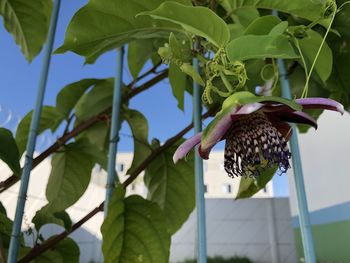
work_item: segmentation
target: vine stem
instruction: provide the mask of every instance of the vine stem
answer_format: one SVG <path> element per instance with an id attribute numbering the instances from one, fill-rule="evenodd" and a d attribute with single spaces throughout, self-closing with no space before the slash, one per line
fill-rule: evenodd
<path id="1" fill-rule="evenodd" d="M 297 39 L 294 39 L 295 44 L 301 57 L 302 62 L 304 67 L 305 73 L 305 78 L 307 79 L 309 74 L 308 72 L 307 65 L 305 60 L 305 56 L 304 58 L 302 51 L 300 47 L 300 45 Z"/>
<path id="2" fill-rule="evenodd" d="M 321 51 L 326 39 L 329 32 L 333 23 L 335 16 L 337 12 L 337 10 L 336 9 L 334 13 L 328 27 L 326 32 L 319 47 L 314 60 L 313 61 L 313 62 L 306 80 L 302 95 L 301 97 L 303 98 L 307 97 L 308 91 L 308 87 L 312 72 L 314 68 L 318 58 L 321 52 Z"/>
<path id="3" fill-rule="evenodd" d="M 45 159 L 53 153 L 55 152 L 63 145 L 72 138 L 91 127 L 96 123 L 110 118 L 110 114 L 111 108 L 109 108 L 104 111 L 92 117 L 81 123 L 70 131 L 64 134 L 59 138 L 49 147 L 43 152 L 34 159 L 32 169 L 33 169 Z M 138 94 L 148 89 L 168 76 L 168 71 L 166 70 L 161 73 L 150 80 L 146 82 L 137 88 L 131 90 L 121 101 L 126 102 Z M 12 186 L 21 179 L 19 177 L 13 174 L 10 177 L 0 183 L 0 194 L 6 190 Z M 128 84 L 127 87 L 128 87 L 134 84 Z"/>
<path id="4" fill-rule="evenodd" d="M 95 208 L 80 220 L 76 223 L 72 225 L 72 227 L 68 232 L 67 230 L 47 240 L 41 244 L 34 247 L 22 258 L 17 263 L 24 263 L 29 262 L 33 259 L 46 251 L 51 248 L 52 248 L 69 235 L 98 213 L 103 211 L 104 203 L 103 201 L 99 206 Z M 171 147 L 175 143 L 179 140 L 188 132 L 193 128 L 193 123 L 191 123 L 174 136 L 170 138 L 161 146 L 155 149 L 135 170 L 122 185 L 125 188 L 132 183 L 143 170 L 159 155 Z M 211 116 L 217 112 L 218 108 L 214 107 L 201 116 L 204 119 Z"/>

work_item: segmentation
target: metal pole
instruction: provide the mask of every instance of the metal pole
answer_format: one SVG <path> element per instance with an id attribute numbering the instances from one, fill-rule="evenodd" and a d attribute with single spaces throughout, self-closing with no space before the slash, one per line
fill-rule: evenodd
<path id="1" fill-rule="evenodd" d="M 48 40 L 44 50 L 43 64 L 38 89 L 37 96 L 30 127 L 26 149 L 25 162 L 21 178 L 16 210 L 13 226 L 8 257 L 8 263 L 16 263 L 19 247 L 19 240 L 26 198 L 31 169 L 32 169 L 33 154 L 35 149 L 37 132 L 39 124 L 42 106 L 48 75 L 51 57 L 54 41 L 59 11 L 61 0 L 55 0 L 53 7 L 48 34 Z"/>
<path id="2" fill-rule="evenodd" d="M 301 160 L 299 147 L 298 142 L 296 125 L 292 124 L 292 133 L 290 141 L 290 145 L 292 154 L 292 160 L 294 173 L 294 177 L 296 188 L 297 199 L 299 214 L 299 222 L 301 231 L 301 235 L 305 259 L 305 263 L 316 263 L 316 260 L 312 235 L 312 231 L 310 221 L 308 209 L 307 199 L 305 189 Z M 292 99 L 291 95 L 290 86 L 287 75 L 284 63 L 282 59 L 277 60 L 280 75 L 280 79 L 282 90 L 282 96 L 288 99 Z"/>
<path id="3" fill-rule="evenodd" d="M 198 153 L 198 146 L 195 152 L 195 169 L 196 191 L 197 220 L 197 240 L 198 244 L 197 249 L 197 258 L 199 263 L 207 263 L 206 240 L 206 223 L 204 191 L 203 172 L 203 161 Z M 201 114 L 202 109 L 201 98 L 201 93 L 200 88 L 197 82 L 193 81 L 193 93 L 194 91 L 193 100 L 194 130 L 195 134 L 199 133 L 202 129 Z M 198 73 L 199 69 L 199 65 L 198 61 L 195 57 L 193 60 L 193 66 Z"/>
<path id="4" fill-rule="evenodd" d="M 106 218 L 108 211 L 108 205 L 114 188 L 115 182 L 118 179 L 115 172 L 116 166 L 116 158 L 117 146 L 119 139 L 119 134 L 118 134 L 120 118 L 121 99 L 122 91 L 122 78 L 123 60 L 124 50 L 125 49 L 121 48 L 117 50 L 117 68 L 115 80 L 114 85 L 112 117 L 111 123 L 110 138 L 109 145 L 108 168 L 108 173 L 106 187 L 106 193 L 104 205 L 104 215 Z"/>

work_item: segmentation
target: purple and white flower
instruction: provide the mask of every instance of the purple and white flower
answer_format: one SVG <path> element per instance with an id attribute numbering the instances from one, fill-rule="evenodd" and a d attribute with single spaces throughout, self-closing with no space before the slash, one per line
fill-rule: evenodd
<path id="1" fill-rule="evenodd" d="M 178 147 L 173 157 L 175 163 L 180 159 L 184 158 L 189 151 L 197 145 L 200 156 L 204 159 L 208 159 L 211 149 L 220 141 L 225 140 L 224 165 L 226 171 L 230 177 L 241 176 L 258 176 L 264 168 L 277 166 L 284 173 L 290 166 L 289 161 L 291 154 L 287 143 L 291 135 L 292 129 L 288 123 L 297 123 L 310 125 L 317 129 L 317 122 L 309 115 L 301 110 L 310 109 L 323 109 L 337 111 L 343 114 L 344 110 L 341 104 L 331 99 L 321 98 L 311 98 L 297 99 L 293 101 L 287 100 L 279 97 L 267 96 L 256 96 L 249 92 L 239 92 L 232 95 L 225 100 L 220 111 L 202 133 L 200 133 L 187 140 Z"/>

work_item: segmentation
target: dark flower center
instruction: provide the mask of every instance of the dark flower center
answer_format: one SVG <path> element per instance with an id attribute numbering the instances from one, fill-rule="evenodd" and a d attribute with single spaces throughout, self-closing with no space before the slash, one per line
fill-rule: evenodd
<path id="1" fill-rule="evenodd" d="M 262 171 L 266 168 L 271 168 L 275 166 L 278 166 L 281 172 L 286 172 L 289 167 L 290 167 L 289 160 L 291 156 L 286 140 L 283 136 L 272 124 L 265 115 L 264 113 L 255 113 L 242 117 L 234 123 L 227 133 L 226 136 L 224 168 L 230 177 L 246 176 L 253 177 L 259 176 Z"/>

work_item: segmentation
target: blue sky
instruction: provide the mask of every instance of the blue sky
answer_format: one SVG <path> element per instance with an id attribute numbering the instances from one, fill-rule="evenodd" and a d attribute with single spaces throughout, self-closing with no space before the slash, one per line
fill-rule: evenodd
<path id="1" fill-rule="evenodd" d="M 33 108 L 39 79 L 42 62 L 42 53 L 30 64 L 25 60 L 19 48 L 15 43 L 11 35 L 1 25 L 0 30 L 0 68 L 1 70 L 0 103 L 2 111 L 0 113 L 0 124 L 10 111 L 14 119 L 9 125 L 14 124 L 15 120 L 22 117 Z M 161 141 L 165 141 L 169 137 L 175 134 L 184 127 L 191 121 L 191 98 L 187 96 L 185 99 L 185 112 L 180 111 L 177 107 L 177 103 L 166 80 L 158 85 L 136 97 L 131 101 L 129 106 L 140 111 L 147 117 L 149 124 L 149 139 L 157 138 Z M 116 61 L 115 50 L 102 55 L 93 65 L 84 65 L 84 58 L 72 53 L 59 54 L 52 57 L 50 70 L 44 103 L 44 105 L 54 105 L 57 93 L 66 85 L 84 78 L 103 78 L 115 76 L 115 69 Z M 63 43 L 65 30 L 71 18 L 76 11 L 88 1 L 82 0 L 76 0 L 72 1 L 62 1 L 54 48 L 58 47 Z M 132 139 L 127 136 L 122 136 L 118 147 L 120 151 L 129 151 L 133 149 Z M 278 190 L 284 196 L 287 190 L 286 185 L 286 179 L 278 178 Z M 51 142 L 56 136 L 49 136 L 39 138 L 38 145 L 42 147 Z M 124 123 L 121 133 L 130 135 L 131 133 L 128 127 Z M 125 63 L 124 68 L 124 79 L 131 80 Z M 219 148 L 223 148 L 222 144 Z"/>

